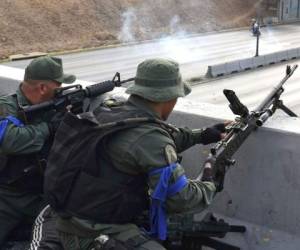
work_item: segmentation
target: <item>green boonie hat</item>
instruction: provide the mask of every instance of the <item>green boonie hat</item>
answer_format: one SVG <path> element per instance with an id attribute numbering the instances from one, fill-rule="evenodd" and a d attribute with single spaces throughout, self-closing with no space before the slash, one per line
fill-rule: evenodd
<path id="1" fill-rule="evenodd" d="M 75 75 L 64 74 L 63 69 L 62 61 L 60 58 L 47 56 L 42 56 L 44 57 L 39 57 L 32 60 L 30 64 L 26 67 L 25 71 L 24 80 L 50 80 L 55 81 L 61 83 L 65 83 L 69 84 L 74 82 L 76 79 Z"/>
<path id="2" fill-rule="evenodd" d="M 171 100 L 179 97 L 183 97 L 187 95 L 191 92 L 191 88 L 187 83 L 182 81 L 182 78 L 179 70 L 179 66 L 177 62 L 171 60 L 163 59 L 157 58 L 159 59 L 149 59 L 144 61 L 138 65 L 137 71 L 134 84 L 133 84 L 127 88 L 126 93 L 130 94 L 134 94 L 142 97 L 148 100 L 156 102 L 163 102 Z"/>

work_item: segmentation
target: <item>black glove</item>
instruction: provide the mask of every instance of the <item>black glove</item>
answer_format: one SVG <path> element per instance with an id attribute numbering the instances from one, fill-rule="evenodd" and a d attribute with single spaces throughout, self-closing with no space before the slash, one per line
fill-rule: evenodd
<path id="1" fill-rule="evenodd" d="M 214 127 L 210 127 L 208 128 L 207 128 L 201 132 L 200 140 L 200 144 L 201 143 L 205 145 L 212 143 L 217 142 L 221 140 L 221 132 L 217 129 Z"/>
<path id="2" fill-rule="evenodd" d="M 212 127 L 214 128 L 221 132 L 221 133 L 225 133 L 226 131 L 226 127 L 224 123 L 220 123 L 216 124 Z"/>
<path id="3" fill-rule="evenodd" d="M 49 131 L 51 135 L 54 135 L 58 128 L 65 115 L 65 112 L 56 112 L 52 117 L 48 123 L 48 125 Z"/>

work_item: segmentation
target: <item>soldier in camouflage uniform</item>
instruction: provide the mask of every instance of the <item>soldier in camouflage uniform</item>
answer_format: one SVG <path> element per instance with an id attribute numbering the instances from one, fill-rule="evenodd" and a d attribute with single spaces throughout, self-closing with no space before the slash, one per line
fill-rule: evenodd
<path id="1" fill-rule="evenodd" d="M 209 164 L 205 165 L 204 177 L 193 180 L 187 179 L 179 158 L 178 154 L 196 144 L 209 144 L 220 140 L 225 129 L 223 124 L 204 129 L 173 128 L 169 130 L 158 124 L 163 124 L 175 106 L 178 97 L 183 97 L 190 93 L 191 89 L 181 78 L 178 64 L 174 61 L 162 59 L 150 59 L 139 64 L 134 84 L 125 91 L 130 94 L 129 100 L 119 110 L 111 108 L 111 112 L 115 112 L 111 119 L 106 107 L 104 112 L 96 110 L 94 114 L 99 121 L 113 122 L 119 120 L 126 121 L 125 117 L 138 117 L 139 112 L 156 122 L 142 123 L 136 126 L 118 131 L 109 136 L 104 147 L 96 147 L 94 156 L 99 159 L 94 167 L 92 161 L 84 167 L 90 168 L 82 176 L 76 177 L 68 198 L 64 202 L 64 207 L 58 208 L 58 215 L 57 227 L 65 249 L 70 250 L 75 249 L 166 249 L 156 240 L 164 240 L 166 236 L 166 219 L 167 214 L 186 212 L 194 209 L 203 210 L 211 203 L 216 191 L 212 178 Z M 59 162 L 63 162 L 65 155 L 62 148 L 54 144 L 50 157 L 48 171 L 52 168 L 60 168 Z M 150 228 L 147 232 L 139 227 L 135 222 L 133 218 L 141 213 L 143 207 L 150 211 Z M 87 149 L 88 145 L 83 150 L 88 157 L 94 149 Z M 66 133 L 60 126 L 56 138 Z M 46 185 L 51 184 L 46 172 Z M 70 123 L 69 132 L 73 133 L 72 128 Z"/>
<path id="2" fill-rule="evenodd" d="M 74 75 L 66 75 L 63 71 L 62 62 L 60 58 L 50 57 L 47 56 L 34 59 L 26 68 L 24 78 L 15 94 L 0 97 L 0 249 L 10 232 L 25 223 L 32 224 L 42 207 L 44 206 L 42 192 L 43 173 L 48 150 L 51 145 L 50 138 L 56 127 L 58 122 L 53 113 L 40 113 L 27 118 L 22 111 L 22 107 L 32 105 L 51 100 L 53 98 L 55 89 L 60 87 L 62 83 L 73 83 L 76 79 Z"/>

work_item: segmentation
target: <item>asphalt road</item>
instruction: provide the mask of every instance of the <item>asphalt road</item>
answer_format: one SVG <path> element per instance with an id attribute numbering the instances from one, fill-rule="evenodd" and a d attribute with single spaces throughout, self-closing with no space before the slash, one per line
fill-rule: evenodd
<path id="1" fill-rule="evenodd" d="M 139 44 L 66 55 L 60 55 L 63 59 L 66 72 L 76 74 L 79 79 L 88 81 L 99 82 L 105 80 L 111 79 L 116 71 L 120 72 L 123 79 L 133 77 L 135 73 L 136 65 L 144 59 L 154 57 L 166 57 L 175 59 L 180 63 L 184 78 L 197 77 L 205 74 L 208 65 L 224 62 L 231 60 L 253 56 L 255 53 L 256 38 L 247 30 L 240 31 L 235 31 L 206 34 L 184 38 L 167 38 L 157 41 Z M 193 93 L 187 98 L 194 100 L 220 105 L 227 105 L 227 101 L 221 92 L 225 88 L 233 89 L 245 104 L 252 109 L 259 104 L 268 93 L 273 86 L 277 85 L 284 76 L 285 68 L 285 64 L 274 66 L 231 76 L 224 79 L 220 79 L 197 85 L 193 87 Z M 291 48 L 300 47 L 300 24 L 291 24 L 266 28 L 262 28 L 262 35 L 260 41 L 260 55 Z M 284 103 L 300 115 L 300 69 L 298 69 L 292 77 L 286 84 L 286 90 L 283 96 Z M 28 64 L 28 60 L 5 63 L 5 65 L 9 65 L 14 67 L 23 68 Z M 296 63 L 300 61 L 290 62 Z"/>
<path id="2" fill-rule="evenodd" d="M 110 48 L 74 54 L 62 55 L 66 71 L 77 75 L 79 79 L 89 81 L 98 82 L 111 79 L 116 71 L 120 72 L 123 78 L 130 78 L 134 76 L 137 64 L 147 58 L 157 57 L 172 58 L 180 63 L 184 79 L 185 78 L 197 77 L 205 74 L 208 65 L 224 62 L 231 60 L 254 56 L 256 45 L 256 38 L 252 36 L 249 30 L 242 30 L 238 31 L 233 31 L 205 34 L 183 38 L 170 37 L 142 44 L 130 45 L 114 48 Z M 300 24 L 285 25 L 261 28 L 262 34 L 260 41 L 260 54 L 265 54 L 290 48 L 299 47 L 300 41 Z M 28 64 L 28 60 L 12 62 L 4 64 L 16 67 L 23 68 Z"/>

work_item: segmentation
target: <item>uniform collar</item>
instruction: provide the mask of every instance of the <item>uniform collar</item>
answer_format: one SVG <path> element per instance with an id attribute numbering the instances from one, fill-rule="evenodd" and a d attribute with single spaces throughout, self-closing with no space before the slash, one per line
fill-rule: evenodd
<path id="1" fill-rule="evenodd" d="M 131 95 L 128 100 L 127 103 L 136 107 L 144 111 L 152 116 L 153 116 L 158 119 L 161 120 L 161 118 L 157 112 L 156 112 L 152 109 L 151 108 L 147 102 L 147 101 L 137 96 Z"/>
<path id="2" fill-rule="evenodd" d="M 18 102 L 20 106 L 24 106 L 33 105 L 30 102 L 25 96 L 22 90 L 21 89 L 21 85 L 23 84 L 20 84 L 16 92 Z"/>

